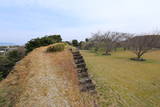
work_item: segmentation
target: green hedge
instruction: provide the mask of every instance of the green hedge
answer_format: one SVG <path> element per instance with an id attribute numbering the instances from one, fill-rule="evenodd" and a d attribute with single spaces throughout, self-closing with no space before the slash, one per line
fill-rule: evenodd
<path id="1" fill-rule="evenodd" d="M 65 45 L 67 44 L 61 43 L 57 43 L 47 48 L 47 52 L 56 52 L 63 51 L 65 49 Z"/>

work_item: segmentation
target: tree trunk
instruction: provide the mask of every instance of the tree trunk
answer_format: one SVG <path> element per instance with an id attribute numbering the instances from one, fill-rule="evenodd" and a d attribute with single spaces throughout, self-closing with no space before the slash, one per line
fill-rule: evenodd
<path id="1" fill-rule="evenodd" d="M 143 54 L 143 52 L 139 52 L 137 55 L 137 59 L 140 60 Z"/>
<path id="2" fill-rule="evenodd" d="M 111 55 L 109 51 L 106 51 L 105 54 L 107 55 Z"/>
<path id="3" fill-rule="evenodd" d="M 107 51 L 105 52 L 106 56 L 109 52 Z"/>
<path id="4" fill-rule="evenodd" d="M 137 59 L 141 59 L 141 55 L 139 55 L 138 54 Z"/>

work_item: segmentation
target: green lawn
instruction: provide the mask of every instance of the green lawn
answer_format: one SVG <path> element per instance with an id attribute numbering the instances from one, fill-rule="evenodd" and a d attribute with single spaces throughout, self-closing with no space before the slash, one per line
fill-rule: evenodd
<path id="1" fill-rule="evenodd" d="M 93 78 L 96 82 L 97 88 L 97 90 L 100 96 L 100 99 L 99 97 L 101 107 L 108 107 L 106 106 L 113 107 L 160 107 L 160 51 L 156 51 L 148 53 L 143 57 L 148 60 L 144 62 L 138 62 L 129 60 L 129 58 L 134 57 L 136 56 L 130 52 L 125 51 L 127 52 L 122 51 L 116 52 L 113 53 L 112 56 L 103 56 L 94 54 L 87 51 L 81 51 L 81 52 L 84 57 L 88 67 L 89 71 Z"/>

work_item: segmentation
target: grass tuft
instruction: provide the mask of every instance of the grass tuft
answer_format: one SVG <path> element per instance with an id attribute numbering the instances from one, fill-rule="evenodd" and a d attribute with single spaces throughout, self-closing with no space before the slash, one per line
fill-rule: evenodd
<path id="1" fill-rule="evenodd" d="M 59 52 L 64 50 L 65 49 L 65 45 L 67 44 L 61 43 L 57 43 L 53 45 L 52 45 L 47 48 L 47 52 Z"/>

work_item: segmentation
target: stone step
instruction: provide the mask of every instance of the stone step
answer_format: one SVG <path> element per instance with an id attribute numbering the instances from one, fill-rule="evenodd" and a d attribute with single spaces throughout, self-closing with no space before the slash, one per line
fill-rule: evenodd
<path id="1" fill-rule="evenodd" d="M 82 55 L 73 55 L 74 58 L 81 56 Z"/>
<path id="2" fill-rule="evenodd" d="M 80 72 L 79 74 L 78 72 L 78 77 L 81 78 L 85 78 L 89 77 L 89 76 L 87 72 Z"/>
<path id="3" fill-rule="evenodd" d="M 92 83 L 88 83 L 90 84 L 85 84 L 85 86 L 83 87 L 85 87 L 89 90 L 95 90 L 95 85 Z"/>
<path id="4" fill-rule="evenodd" d="M 89 92 L 92 96 L 93 95 L 97 94 L 97 92 L 94 88 L 93 90 L 89 90 Z"/>
<path id="5" fill-rule="evenodd" d="M 78 59 L 83 59 L 83 56 L 73 56 L 73 57 L 75 60 Z"/>
<path id="6" fill-rule="evenodd" d="M 79 63 L 81 64 L 76 64 L 76 67 L 79 68 L 85 68 L 86 66 L 86 64 L 84 63 Z"/>
<path id="7" fill-rule="evenodd" d="M 82 78 L 79 80 L 79 84 L 82 85 L 83 83 L 83 85 L 88 83 L 92 83 L 92 80 L 88 77 L 84 78 Z"/>
<path id="8" fill-rule="evenodd" d="M 91 83 L 83 85 L 80 86 L 80 91 L 84 92 L 88 92 L 86 91 L 91 92 L 96 92 L 95 89 L 95 85 Z"/>
<path id="9" fill-rule="evenodd" d="M 81 56 L 81 54 L 73 54 L 73 56 Z"/>
<path id="10" fill-rule="evenodd" d="M 87 68 L 79 68 L 77 69 L 78 73 L 85 72 L 89 71 L 88 70 Z"/>
<path id="11" fill-rule="evenodd" d="M 81 86 L 80 89 L 81 92 L 87 92 L 88 91 L 86 87 Z"/>
<path id="12" fill-rule="evenodd" d="M 80 54 L 80 52 L 78 51 L 74 52 L 71 53 L 73 54 Z"/>
<path id="13" fill-rule="evenodd" d="M 77 64 L 84 63 L 86 62 L 82 59 L 76 59 L 75 62 Z"/>
<path id="14" fill-rule="evenodd" d="M 88 69 L 86 67 L 85 60 L 84 62 L 83 55 L 82 57 L 80 53 L 77 49 L 77 51 L 72 52 L 75 64 L 76 64 L 77 70 L 79 81 L 80 91 L 83 92 L 89 92 L 91 94 L 96 94 L 97 93 L 95 89 L 95 86 L 92 81 L 88 74 L 87 70 L 88 72 Z"/>

